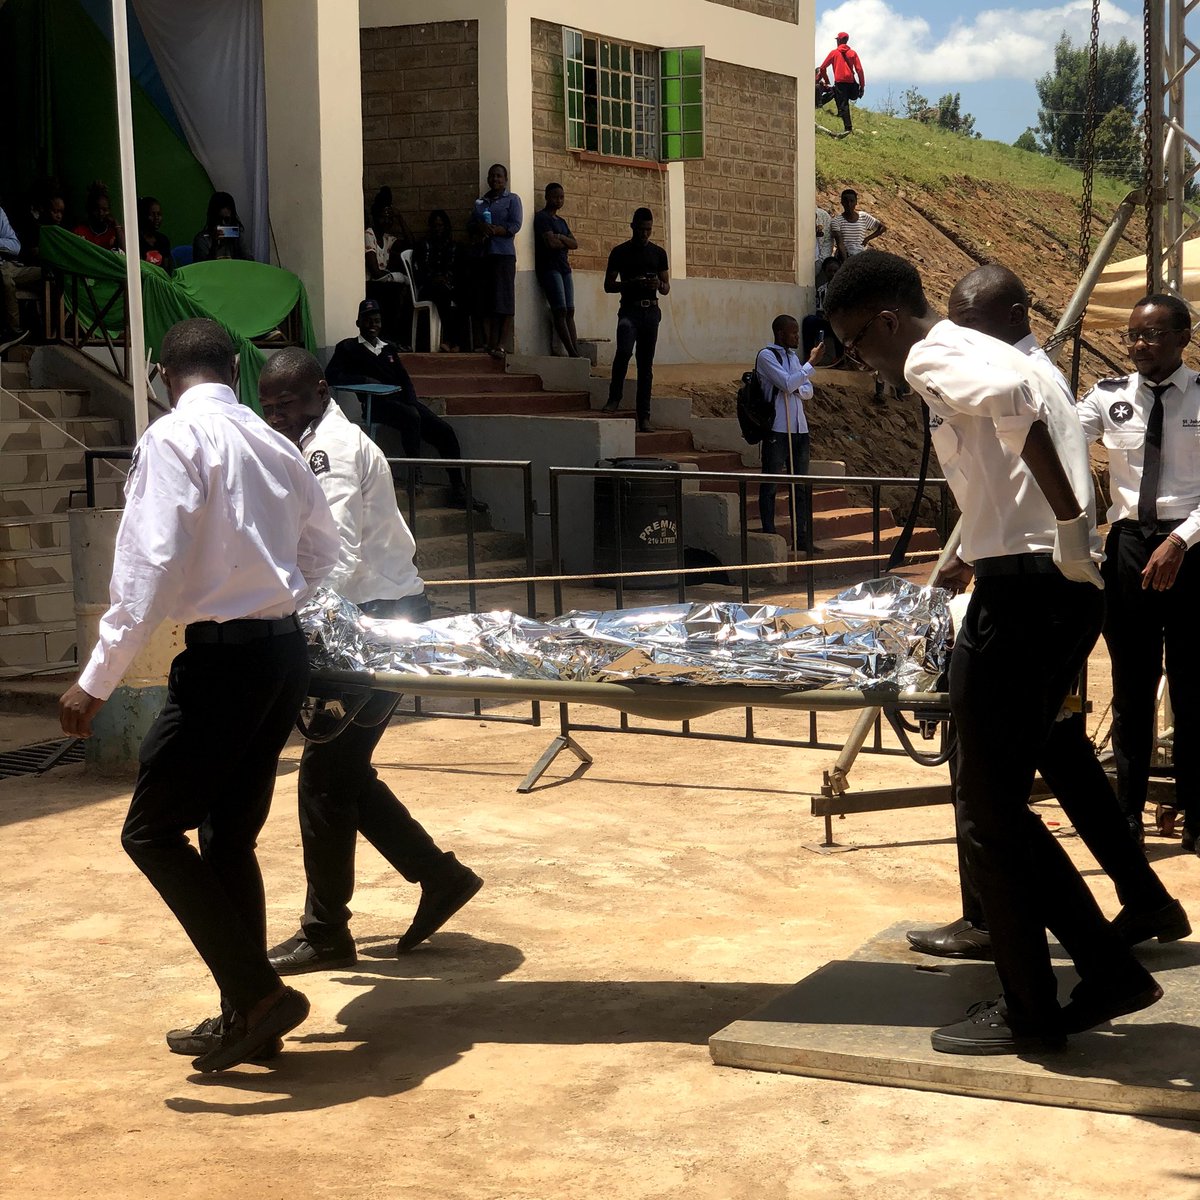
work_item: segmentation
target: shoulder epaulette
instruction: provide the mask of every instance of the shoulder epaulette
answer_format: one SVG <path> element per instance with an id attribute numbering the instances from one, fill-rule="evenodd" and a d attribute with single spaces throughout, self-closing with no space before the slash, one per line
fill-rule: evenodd
<path id="1" fill-rule="evenodd" d="M 1128 385 L 1130 377 L 1128 376 L 1099 379 L 1095 386 L 1101 389 L 1111 391 L 1119 390 Z"/>

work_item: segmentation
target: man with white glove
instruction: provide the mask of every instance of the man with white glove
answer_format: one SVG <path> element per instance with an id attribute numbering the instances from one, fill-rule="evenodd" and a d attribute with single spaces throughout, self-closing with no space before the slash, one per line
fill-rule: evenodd
<path id="1" fill-rule="evenodd" d="M 1051 367 L 998 340 L 943 320 L 928 306 L 917 269 L 894 255 L 869 250 L 847 262 L 828 287 L 825 312 L 848 357 L 876 371 L 891 385 L 908 383 L 925 402 L 934 445 L 962 515 L 962 559 L 974 567 L 975 588 L 952 654 L 949 690 L 958 743 L 954 788 L 960 828 L 979 887 L 1003 995 L 972 1006 L 963 1020 L 933 1031 L 931 1044 L 940 1052 L 983 1055 L 1059 1048 L 1067 1036 L 1154 1004 L 1163 992 L 1108 924 L 1075 866 L 1028 803 L 1038 759 L 1064 701 L 1100 632 L 1104 608 L 1087 448 L 1069 396 Z M 1070 955 L 1081 978 L 1068 1003 L 1061 1008 L 1045 935 L 1048 927 Z"/>

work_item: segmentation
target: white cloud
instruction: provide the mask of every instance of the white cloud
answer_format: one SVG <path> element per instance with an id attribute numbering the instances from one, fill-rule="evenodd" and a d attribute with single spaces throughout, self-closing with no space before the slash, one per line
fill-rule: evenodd
<path id="1" fill-rule="evenodd" d="M 943 33 L 935 35 L 925 17 L 900 15 L 884 0 L 846 0 L 822 11 L 815 30 L 819 62 L 833 45 L 836 32 L 845 30 L 862 59 L 869 87 L 874 80 L 916 84 L 976 82 L 991 79 L 1034 80 L 1052 67 L 1054 46 L 1064 29 L 1076 45 L 1086 44 L 1090 28 L 1091 0 L 1073 0 L 1043 7 L 985 9 L 969 20 L 957 20 Z M 1101 0 L 1101 39 L 1112 44 L 1124 37 L 1141 46 L 1142 14 L 1132 15 L 1107 0 Z"/>

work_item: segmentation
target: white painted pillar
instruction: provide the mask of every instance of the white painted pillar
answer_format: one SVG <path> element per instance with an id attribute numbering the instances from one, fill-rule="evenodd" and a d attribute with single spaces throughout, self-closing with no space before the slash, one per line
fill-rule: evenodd
<path id="1" fill-rule="evenodd" d="M 358 0 L 263 0 L 263 9 L 270 217 L 280 265 L 298 274 L 307 288 L 318 346 L 326 347 L 353 333 L 357 307 L 364 295 L 362 110 Z"/>
<path id="2" fill-rule="evenodd" d="M 667 248 L 671 279 L 685 279 L 687 274 L 685 179 L 685 163 L 681 161 L 668 163 L 666 184 L 668 215 L 668 243 Z"/>

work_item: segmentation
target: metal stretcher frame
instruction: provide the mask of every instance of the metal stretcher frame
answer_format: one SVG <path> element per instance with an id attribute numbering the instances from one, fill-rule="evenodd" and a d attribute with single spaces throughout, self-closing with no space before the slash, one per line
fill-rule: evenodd
<path id="1" fill-rule="evenodd" d="M 785 690 L 757 684 L 679 685 L 656 683 L 598 683 L 549 680 L 496 679 L 459 676 L 444 677 L 387 671 L 364 672 L 318 668 L 311 674 L 309 696 L 328 699 L 379 691 L 416 695 L 525 702 L 533 701 L 606 707 L 649 720 L 688 721 L 728 708 L 756 707 L 790 711 L 840 711 L 868 709 L 898 712 L 944 712 L 949 698 L 941 692 L 904 692 L 884 686 L 868 690 L 827 688 Z M 593 758 L 565 731 L 553 739 L 516 791 L 527 794 L 560 752 L 570 750 L 586 766 Z"/>

